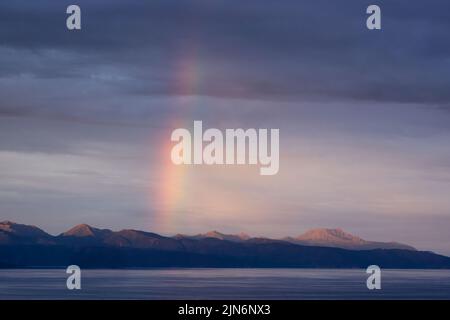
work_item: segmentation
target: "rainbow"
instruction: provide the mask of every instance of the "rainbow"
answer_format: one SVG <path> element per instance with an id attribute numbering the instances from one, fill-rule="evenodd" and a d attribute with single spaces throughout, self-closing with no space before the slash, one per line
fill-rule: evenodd
<path id="1" fill-rule="evenodd" d="M 156 218 L 157 228 L 165 232 L 173 232 L 172 227 L 181 223 L 183 218 L 183 212 L 186 208 L 185 205 L 188 175 L 186 166 L 177 166 L 172 163 L 170 155 L 173 144 L 170 140 L 170 135 L 172 130 L 192 124 L 191 114 L 199 107 L 196 96 L 200 79 L 200 65 L 197 53 L 196 47 L 191 44 L 183 52 L 183 56 L 178 63 L 174 86 L 174 94 L 177 98 L 176 102 L 177 110 L 167 121 L 164 127 L 168 129 L 164 134 L 163 140 L 165 142 L 160 149 L 159 162 L 162 165 L 159 177 L 160 185 L 157 192 L 158 205 Z"/>

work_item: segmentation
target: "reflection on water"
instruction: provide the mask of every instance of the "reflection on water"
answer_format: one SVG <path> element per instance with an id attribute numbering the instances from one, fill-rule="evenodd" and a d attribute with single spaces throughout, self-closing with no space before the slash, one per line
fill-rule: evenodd
<path id="1" fill-rule="evenodd" d="M 314 269 L 176 269 L 126 270 L 82 270 L 82 289 L 78 291 L 70 291 L 66 289 L 67 274 L 64 269 L 27 269 L 23 270 L 0 270 L 0 299 L 381 299 L 450 299 L 450 270 L 382 270 L 382 290 L 369 291 L 366 286 L 367 275 L 364 270 Z"/>

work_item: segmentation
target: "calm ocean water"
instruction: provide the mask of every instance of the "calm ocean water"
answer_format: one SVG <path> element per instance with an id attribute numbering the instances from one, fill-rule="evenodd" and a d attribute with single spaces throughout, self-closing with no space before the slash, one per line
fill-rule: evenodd
<path id="1" fill-rule="evenodd" d="M 82 270 L 82 289 L 70 291 L 66 289 L 67 276 L 64 269 L 27 269 L 23 270 L 0 270 L 0 299 L 450 299 L 450 270 L 382 270 L 382 290 L 369 291 L 366 287 L 367 276 L 365 270 L 309 269 L 173 269 L 129 270 Z"/>

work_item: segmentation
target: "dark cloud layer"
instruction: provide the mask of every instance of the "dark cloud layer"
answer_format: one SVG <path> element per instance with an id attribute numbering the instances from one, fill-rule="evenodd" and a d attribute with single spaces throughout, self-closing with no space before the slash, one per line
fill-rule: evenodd
<path id="1" fill-rule="evenodd" d="M 351 0 L 344 3 L 333 1 L 252 1 L 180 0 L 126 1 L 81 1 L 83 29 L 79 32 L 70 32 L 65 29 L 65 9 L 72 1 L 12 1 L 0 3 L 1 80 L 26 75 L 56 83 L 62 79 L 73 82 L 69 87 L 79 83 L 80 88 L 88 87 L 105 95 L 124 96 L 156 96 L 195 95 L 280 100 L 304 100 L 317 99 L 423 103 L 448 107 L 450 100 L 450 44 L 448 40 L 450 3 L 446 1 L 379 1 L 382 11 L 383 31 L 368 31 L 365 27 L 365 9 L 371 2 Z M 8 104 L 7 89 L 0 89 L 3 102 L 0 110 L 2 114 L 19 113 L 40 108 L 26 101 L 13 99 Z M 186 86 L 181 73 L 194 73 L 195 84 Z M 65 89 L 65 96 L 75 96 L 76 92 Z"/>

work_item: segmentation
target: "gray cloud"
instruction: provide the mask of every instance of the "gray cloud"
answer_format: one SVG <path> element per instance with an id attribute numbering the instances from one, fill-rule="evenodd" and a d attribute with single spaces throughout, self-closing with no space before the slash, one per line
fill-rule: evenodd
<path id="1" fill-rule="evenodd" d="M 65 11 L 68 1 L 17 1 L 0 5 L 0 39 L 3 63 L 0 72 L 2 79 L 26 75 L 39 79 L 54 80 L 53 86 L 61 79 L 79 82 L 106 95 L 135 95 L 152 96 L 197 95 L 254 99 L 295 100 L 327 99 L 426 103 L 448 107 L 450 100 L 450 46 L 447 40 L 450 23 L 445 14 L 450 8 L 448 1 L 409 1 L 407 5 L 399 1 L 380 1 L 383 12 L 383 31 L 370 33 L 365 27 L 365 9 L 369 3 L 354 0 L 346 2 L 345 6 L 332 1 L 284 1 L 282 6 L 278 1 L 248 1 L 244 2 L 187 0 L 173 1 L 129 1 L 126 6 L 120 1 L 82 1 L 83 27 L 82 32 L 70 32 L 65 29 Z M 32 108 L 23 101 L 18 106 L 3 104 L 1 113 L 10 113 L 12 108 Z M 182 73 L 191 73 L 195 84 L 186 86 Z M 0 94 L 4 96 L 8 93 L 1 89 Z M 65 93 L 75 97 L 77 92 Z"/>

